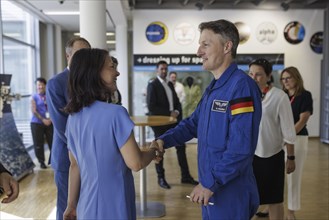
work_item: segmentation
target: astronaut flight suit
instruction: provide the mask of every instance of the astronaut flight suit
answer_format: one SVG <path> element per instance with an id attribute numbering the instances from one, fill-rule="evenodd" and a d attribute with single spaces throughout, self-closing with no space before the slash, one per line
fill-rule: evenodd
<path id="1" fill-rule="evenodd" d="M 232 63 L 221 76 L 218 80 L 213 80 L 207 88 L 196 109 L 189 118 L 182 121 L 174 128 L 169 130 L 158 138 L 164 141 L 164 148 L 181 145 L 192 138 L 198 138 L 198 170 L 199 180 L 203 187 L 208 188 L 214 193 L 210 200 L 215 205 L 202 206 L 202 216 L 204 220 L 212 219 L 216 220 L 221 219 L 251 219 L 259 205 L 259 199 L 256 182 L 253 172 L 252 163 L 257 142 L 260 122 L 262 113 L 261 100 L 261 93 L 256 83 L 245 73 L 237 68 L 236 64 Z"/>

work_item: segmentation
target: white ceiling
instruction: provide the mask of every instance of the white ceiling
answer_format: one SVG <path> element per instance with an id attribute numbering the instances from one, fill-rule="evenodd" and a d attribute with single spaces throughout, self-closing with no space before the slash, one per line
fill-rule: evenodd
<path id="1" fill-rule="evenodd" d="M 144 9 L 177 9 L 181 10 L 192 9 L 196 10 L 227 9 L 253 9 L 274 10 L 303 9 L 322 9 L 328 7 L 328 0 L 106 0 L 107 18 L 107 31 L 115 31 L 115 26 L 121 24 L 127 25 L 127 20 L 131 19 L 131 13 L 133 10 Z M 46 15 L 45 12 L 79 12 L 79 0 L 13 0 L 8 0 L 22 5 L 37 14 L 42 21 L 48 23 L 55 23 L 62 27 L 62 30 L 78 32 L 79 30 L 79 15 Z M 98 1 L 96 0 L 88 0 L 90 1 Z M 86 0 L 80 0 L 81 1 L 88 1 Z"/>
<path id="2" fill-rule="evenodd" d="M 15 0 L 15 3 L 23 6 L 35 14 L 37 14 L 40 20 L 46 23 L 53 23 L 61 26 L 62 30 L 67 31 L 79 32 L 79 0 L 27 0 L 23 1 L 19 0 Z M 129 16 L 130 11 L 129 10 L 128 1 L 114 0 L 106 0 L 106 8 L 108 12 L 106 18 L 107 28 L 106 26 L 107 31 L 115 31 L 115 26 L 122 23 L 126 24 Z M 65 15 L 61 14 L 57 15 L 51 15 L 47 13 L 54 13 L 52 12 L 70 13 Z M 71 12 L 75 12 L 75 14 L 70 14 Z"/>

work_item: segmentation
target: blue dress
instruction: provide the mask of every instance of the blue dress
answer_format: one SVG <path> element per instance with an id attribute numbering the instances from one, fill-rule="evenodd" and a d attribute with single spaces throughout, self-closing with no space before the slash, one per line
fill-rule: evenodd
<path id="1" fill-rule="evenodd" d="M 119 220 L 136 219 L 135 194 L 134 182 L 131 170 L 127 167 L 121 154 L 120 149 L 127 141 L 133 129 L 134 125 L 129 116 L 126 109 L 122 106 L 96 101 L 90 107 L 85 107 L 79 112 L 69 116 L 67 124 L 66 134 L 68 142 L 68 149 L 74 156 L 78 164 L 80 171 L 80 178 L 81 182 L 80 193 L 77 209 L 77 219 L 112 219 Z"/>

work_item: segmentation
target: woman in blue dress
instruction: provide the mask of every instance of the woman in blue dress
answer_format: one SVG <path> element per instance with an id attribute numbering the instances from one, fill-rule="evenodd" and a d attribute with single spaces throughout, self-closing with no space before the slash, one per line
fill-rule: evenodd
<path id="1" fill-rule="evenodd" d="M 136 143 L 133 132 L 134 124 L 131 120 L 127 111 L 124 107 L 111 103 L 111 96 L 116 89 L 116 80 L 119 75 L 107 51 L 99 49 L 81 49 L 75 53 L 71 61 L 69 80 L 69 94 L 70 100 L 64 110 L 69 114 L 66 129 L 66 134 L 70 160 L 68 201 L 66 210 L 64 214 L 64 219 L 136 219 L 135 196 L 134 180 L 131 170 L 138 171 L 144 168 L 155 158 L 159 158 L 157 146 L 153 142 L 147 151 L 141 151 Z"/>

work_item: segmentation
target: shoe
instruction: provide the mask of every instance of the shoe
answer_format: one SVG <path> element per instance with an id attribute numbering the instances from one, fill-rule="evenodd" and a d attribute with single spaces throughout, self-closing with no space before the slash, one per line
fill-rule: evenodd
<path id="1" fill-rule="evenodd" d="M 41 164 L 40 162 L 40 167 L 43 169 L 47 169 L 47 167 L 43 161 Z"/>
<path id="2" fill-rule="evenodd" d="M 268 211 L 267 213 L 263 212 L 258 212 L 257 211 L 256 216 L 263 218 L 270 216 L 269 215 Z"/>
<path id="3" fill-rule="evenodd" d="M 200 182 L 196 181 L 191 177 L 187 178 L 183 178 L 181 179 L 181 183 L 186 184 L 198 185 L 199 183 Z"/>
<path id="4" fill-rule="evenodd" d="M 165 178 L 158 178 L 158 182 L 159 186 L 165 189 L 169 189 L 172 187 L 166 182 Z"/>

